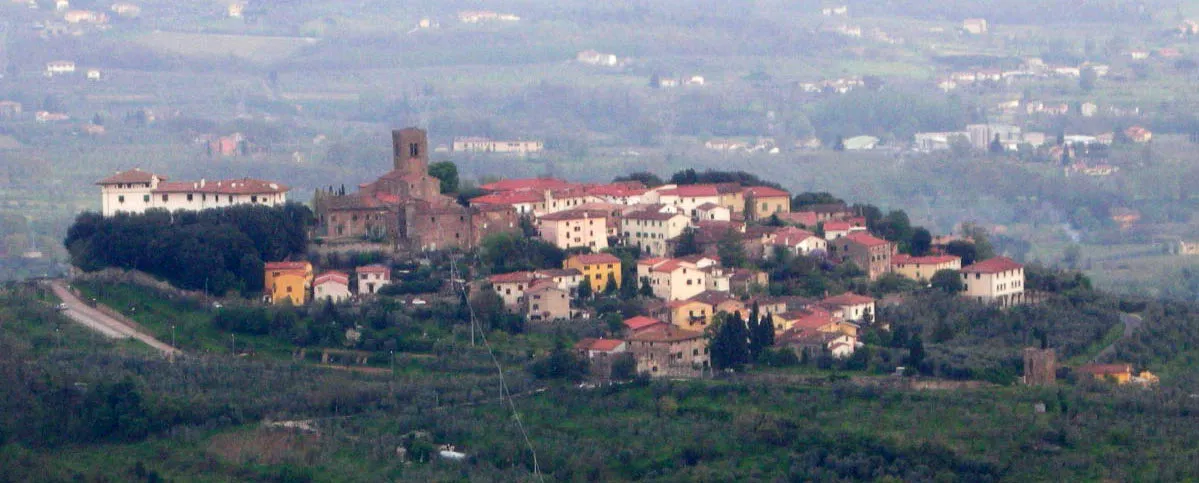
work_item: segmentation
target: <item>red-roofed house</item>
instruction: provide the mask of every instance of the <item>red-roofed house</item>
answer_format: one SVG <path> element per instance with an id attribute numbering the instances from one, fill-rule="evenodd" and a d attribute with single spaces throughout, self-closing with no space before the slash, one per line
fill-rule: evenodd
<path id="1" fill-rule="evenodd" d="M 835 316 L 846 320 L 855 321 L 861 321 L 868 317 L 873 318 L 876 300 L 870 297 L 846 292 L 843 294 L 823 299 L 818 304 L 827 309 Z"/>
<path id="2" fill-rule="evenodd" d="M 784 227 L 777 230 L 767 242 L 767 245 L 773 247 L 777 250 L 782 250 L 792 254 L 803 255 L 809 255 L 815 252 L 826 252 L 828 248 L 828 243 L 825 239 L 818 237 L 812 232 L 793 227 Z M 764 258 L 772 255 L 769 250 L 764 250 Z"/>
<path id="3" fill-rule="evenodd" d="M 803 211 L 801 212 L 796 212 L 780 213 L 779 217 L 783 222 L 798 225 L 805 228 L 814 229 L 817 227 L 819 220 L 819 216 L 816 212 L 810 211 Z"/>
<path id="4" fill-rule="evenodd" d="M 706 290 L 721 291 L 728 291 L 729 284 L 728 277 L 720 266 L 718 261 L 711 258 L 698 257 L 693 259 L 643 259 L 638 261 L 637 271 L 639 280 L 647 279 L 656 297 L 669 301 L 688 299 Z"/>
<path id="5" fill-rule="evenodd" d="M 314 300 L 318 301 L 329 300 L 334 303 L 338 303 L 349 299 L 352 295 L 349 289 L 349 276 L 342 272 L 331 271 L 333 272 L 326 272 L 316 277 L 313 282 Z"/>
<path id="6" fill-rule="evenodd" d="M 714 203 L 706 203 L 697 207 L 694 219 L 700 221 L 722 221 L 726 222 L 731 221 L 732 212 L 727 207 Z"/>
<path id="7" fill-rule="evenodd" d="M 693 218 L 697 215 L 697 207 L 709 203 L 723 206 L 721 193 L 717 185 L 709 184 L 698 185 L 666 186 L 647 192 L 646 201 L 658 203 L 679 208 L 685 214 Z M 733 211 L 740 211 L 739 207 Z"/>
<path id="8" fill-rule="evenodd" d="M 1006 257 L 1001 256 L 978 262 L 962 268 L 960 272 L 964 286 L 963 295 L 981 301 L 994 303 L 1007 307 L 1022 303 L 1024 298 L 1024 269 L 1022 265 Z"/>
<path id="9" fill-rule="evenodd" d="M 644 330 L 667 325 L 667 323 L 661 320 L 644 316 L 636 316 L 623 321 L 627 334 L 634 334 Z"/>
<path id="10" fill-rule="evenodd" d="M 929 281 L 936 272 L 942 270 L 961 270 L 961 258 L 953 255 L 937 255 L 914 257 L 904 254 L 898 254 L 892 257 L 892 271 L 907 278 L 923 282 Z"/>
<path id="11" fill-rule="evenodd" d="M 614 280 L 617 288 L 622 284 L 622 267 L 620 258 L 608 253 L 598 253 L 596 254 L 580 254 L 569 257 L 563 263 L 563 268 L 579 270 L 590 283 L 594 292 L 599 293 L 605 289 L 609 280 Z"/>
<path id="12" fill-rule="evenodd" d="M 850 261 L 866 272 L 870 280 L 876 280 L 891 270 L 891 259 L 894 248 L 893 243 L 875 237 L 865 232 L 854 232 L 829 242 L 829 251 L 830 255 L 843 261 Z"/>
<path id="13" fill-rule="evenodd" d="M 849 220 L 835 220 L 831 221 L 824 221 L 823 228 L 825 234 L 824 238 L 831 241 L 848 235 L 852 233 L 865 232 L 868 230 L 863 226 L 855 223 Z"/>
<path id="14" fill-rule="evenodd" d="M 618 339 L 607 339 L 585 338 L 576 343 L 575 348 L 580 355 L 592 360 L 599 358 L 611 357 L 618 353 L 622 353 L 626 351 L 627 345 L 625 341 Z"/>
<path id="15" fill-rule="evenodd" d="M 372 295 L 377 293 L 382 287 L 391 283 L 391 270 L 386 266 L 377 264 L 357 267 L 355 271 L 357 278 L 357 287 L 359 295 Z"/>
<path id="16" fill-rule="evenodd" d="M 772 215 L 790 213 L 791 195 L 785 191 L 774 188 L 762 186 L 744 188 L 744 197 L 750 212 L 745 214 L 746 218 L 750 220 L 760 220 L 768 218 Z"/>

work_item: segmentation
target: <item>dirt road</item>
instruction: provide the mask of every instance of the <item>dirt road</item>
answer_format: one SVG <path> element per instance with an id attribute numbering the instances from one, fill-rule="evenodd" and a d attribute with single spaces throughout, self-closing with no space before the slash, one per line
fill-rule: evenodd
<path id="1" fill-rule="evenodd" d="M 166 355 L 180 355 L 181 351 L 127 325 L 121 321 L 104 313 L 89 305 L 70 291 L 62 280 L 55 280 L 50 283 L 52 289 L 56 296 L 60 298 L 67 308 L 62 312 L 69 318 L 98 332 L 107 337 L 115 339 L 134 338 L 150 346 Z"/>

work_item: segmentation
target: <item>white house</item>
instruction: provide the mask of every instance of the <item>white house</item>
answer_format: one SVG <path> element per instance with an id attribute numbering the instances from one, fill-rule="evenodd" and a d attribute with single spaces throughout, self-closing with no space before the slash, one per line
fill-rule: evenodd
<path id="1" fill-rule="evenodd" d="M 391 272 L 388 267 L 381 265 L 368 265 L 355 268 L 359 295 L 371 295 L 377 293 L 384 286 L 391 284 Z"/>
<path id="2" fill-rule="evenodd" d="M 335 303 L 339 303 L 349 299 L 352 295 L 349 289 L 349 278 L 347 274 L 335 271 L 333 272 L 327 272 L 315 278 L 313 285 L 313 300 L 320 301 L 329 300 Z"/>

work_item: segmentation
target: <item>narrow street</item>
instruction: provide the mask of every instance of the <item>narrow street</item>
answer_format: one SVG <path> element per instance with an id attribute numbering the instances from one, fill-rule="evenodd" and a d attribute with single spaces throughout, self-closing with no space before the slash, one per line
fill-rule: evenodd
<path id="1" fill-rule="evenodd" d="M 67 317 L 110 338 L 117 339 L 134 338 L 150 346 L 166 355 L 179 355 L 183 353 L 149 335 L 139 331 L 117 319 L 108 315 L 93 307 L 70 291 L 63 280 L 55 280 L 49 283 L 55 295 L 61 299 L 66 308 L 63 312 Z"/>

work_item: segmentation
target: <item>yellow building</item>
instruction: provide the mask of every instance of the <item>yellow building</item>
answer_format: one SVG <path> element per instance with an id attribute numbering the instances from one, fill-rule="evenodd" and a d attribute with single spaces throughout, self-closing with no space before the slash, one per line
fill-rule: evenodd
<path id="1" fill-rule="evenodd" d="M 313 282 L 313 267 L 308 261 L 300 262 L 269 262 L 265 264 L 264 293 L 270 296 L 270 300 L 276 304 L 282 304 L 285 300 L 296 306 L 305 305 L 308 299 L 308 292 Z"/>
<path id="2" fill-rule="evenodd" d="M 916 257 L 903 254 L 892 256 L 892 271 L 897 274 L 910 279 L 920 281 L 929 281 L 936 272 L 942 270 L 961 270 L 961 258 L 953 255 L 939 255 Z"/>
<path id="3" fill-rule="evenodd" d="M 747 219 L 756 220 L 767 219 L 776 214 L 781 215 L 790 212 L 791 199 L 789 192 L 769 187 L 757 186 L 744 189 L 744 197 L 747 201 L 746 205 L 751 211 L 745 214 Z"/>
<path id="4" fill-rule="evenodd" d="M 571 256 L 563 262 L 563 268 L 580 270 L 586 280 L 590 280 L 593 291 L 597 293 L 603 291 L 606 287 L 609 279 L 613 279 L 618 289 L 622 282 L 621 260 L 616 256 L 605 253 L 597 254 L 583 254 Z"/>

